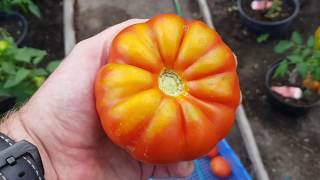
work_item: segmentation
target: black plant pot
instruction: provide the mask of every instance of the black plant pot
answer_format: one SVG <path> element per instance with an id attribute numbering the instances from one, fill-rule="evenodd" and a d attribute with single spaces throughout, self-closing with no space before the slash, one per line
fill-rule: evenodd
<path id="1" fill-rule="evenodd" d="M 14 97 L 0 97 L 0 114 L 6 113 L 8 111 L 14 107 L 16 98 Z"/>
<path id="2" fill-rule="evenodd" d="M 238 0 L 238 6 L 240 14 L 241 19 L 243 22 L 248 28 L 250 30 L 259 34 L 267 33 L 274 36 L 280 35 L 286 33 L 289 27 L 297 16 L 299 12 L 300 8 L 299 0 L 284 0 L 288 2 L 288 5 L 292 6 L 294 9 L 293 13 L 288 17 L 285 19 L 277 21 L 263 21 L 254 19 L 247 14 L 244 10 L 243 5 L 243 0 Z"/>
<path id="3" fill-rule="evenodd" d="M 15 39 L 17 45 L 21 45 L 23 42 L 27 34 L 28 30 L 28 24 L 26 19 L 24 16 L 17 12 L 0 12 L 0 27 L 3 28 L 11 34 Z"/>
<path id="4" fill-rule="evenodd" d="M 274 93 L 271 89 L 272 77 L 276 69 L 279 65 L 281 62 L 282 61 L 278 61 L 270 66 L 266 74 L 265 81 L 265 85 L 267 89 L 268 100 L 278 109 L 292 114 L 297 114 L 305 112 L 316 106 L 320 106 L 320 101 L 318 101 L 314 103 L 306 105 L 297 104 L 290 102 L 286 101 L 278 95 Z"/>

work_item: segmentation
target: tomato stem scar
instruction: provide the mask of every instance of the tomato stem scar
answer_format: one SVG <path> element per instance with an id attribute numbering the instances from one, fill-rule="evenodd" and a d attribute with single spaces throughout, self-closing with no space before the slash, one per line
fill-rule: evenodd
<path id="1" fill-rule="evenodd" d="M 179 96 L 183 91 L 183 87 L 184 89 L 183 83 L 180 77 L 175 71 L 169 69 L 166 69 L 162 70 L 158 78 L 158 84 L 161 91 L 167 95 L 177 97 L 175 96 Z"/>

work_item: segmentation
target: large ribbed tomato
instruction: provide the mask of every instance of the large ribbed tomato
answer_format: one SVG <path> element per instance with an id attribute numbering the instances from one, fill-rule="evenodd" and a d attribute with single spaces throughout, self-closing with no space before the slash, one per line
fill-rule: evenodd
<path id="1" fill-rule="evenodd" d="M 240 97 L 239 83 L 236 71 L 236 61 L 233 53 L 216 32 L 200 21 L 187 21 L 176 15 L 165 14 L 154 17 L 145 23 L 137 24 L 127 27 L 118 34 L 113 41 L 108 58 L 108 63 L 102 67 L 97 76 L 95 86 L 96 106 L 105 132 L 112 141 L 127 151 L 135 158 L 142 161 L 156 164 L 171 163 L 186 160 L 191 160 L 206 154 L 216 145 L 218 141 L 225 137 L 233 124 L 235 116 L 235 110 L 239 103 Z"/>

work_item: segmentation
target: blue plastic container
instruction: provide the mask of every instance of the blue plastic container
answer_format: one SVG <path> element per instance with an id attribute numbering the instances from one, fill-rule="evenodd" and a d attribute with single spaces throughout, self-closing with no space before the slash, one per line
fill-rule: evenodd
<path id="1" fill-rule="evenodd" d="M 186 180 L 252 180 L 251 176 L 248 173 L 232 149 L 226 141 L 227 140 L 223 140 L 218 143 L 219 154 L 225 158 L 229 163 L 231 167 L 232 171 L 232 173 L 229 177 L 225 178 L 221 178 L 214 176 L 210 169 L 210 159 L 207 157 L 202 158 L 194 161 L 195 169 L 193 173 L 190 177 L 183 179 Z M 165 179 L 168 180 L 183 180 L 180 178 L 171 178 L 169 179 Z"/>

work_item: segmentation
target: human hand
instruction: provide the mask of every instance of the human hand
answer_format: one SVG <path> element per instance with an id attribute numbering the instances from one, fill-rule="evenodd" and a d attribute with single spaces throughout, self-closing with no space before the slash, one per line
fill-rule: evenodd
<path id="1" fill-rule="evenodd" d="M 6 134 L 17 141 L 25 139 L 36 145 L 40 152 L 44 166 L 46 179 L 66 179 L 70 180 L 75 179 L 93 179 L 98 180 L 102 179 L 121 180 L 147 179 L 150 177 L 182 177 L 191 174 L 193 167 L 192 162 L 183 162 L 175 164 L 158 166 L 147 164 L 134 160 L 124 151 L 114 144 L 107 138 L 102 129 L 95 109 L 94 88 L 94 83 L 96 75 L 100 67 L 106 63 L 108 51 L 114 36 L 121 30 L 129 25 L 146 21 L 133 19 L 114 26 L 93 37 L 83 41 L 78 44 L 69 55 L 28 102 L 18 111 L 12 114 L 0 127 L 0 131 Z"/>

